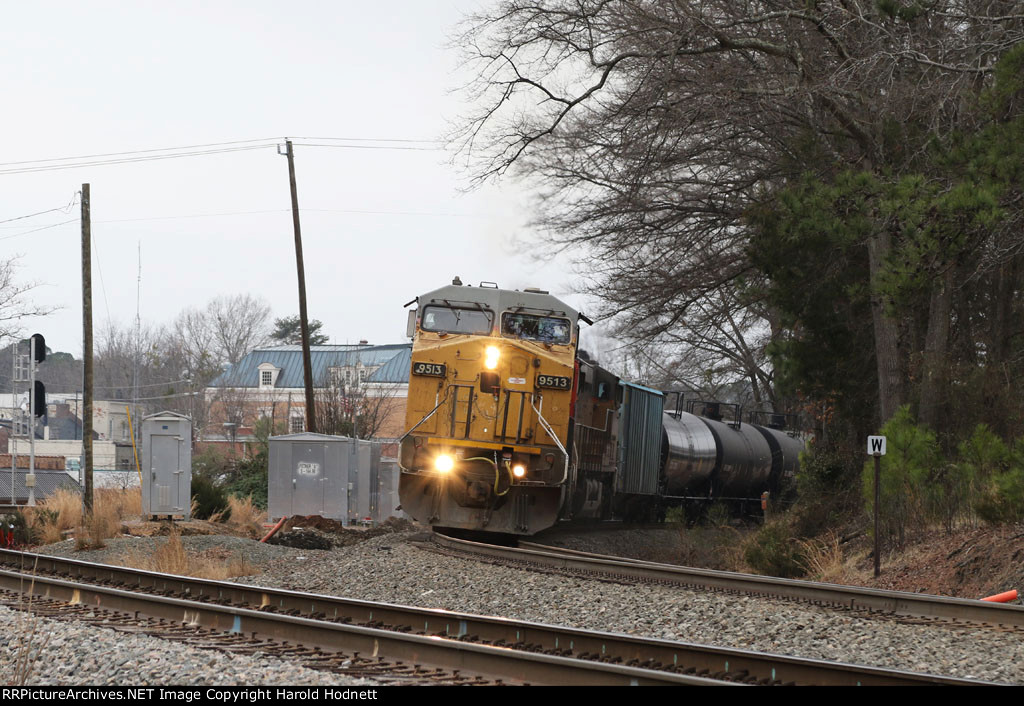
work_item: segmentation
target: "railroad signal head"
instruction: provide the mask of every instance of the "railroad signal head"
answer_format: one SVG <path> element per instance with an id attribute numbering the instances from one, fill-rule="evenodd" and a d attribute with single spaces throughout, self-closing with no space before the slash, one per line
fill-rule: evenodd
<path id="1" fill-rule="evenodd" d="M 45 387 L 41 381 L 36 380 L 34 384 L 33 405 L 32 414 L 37 417 L 41 417 L 46 415 L 47 409 Z"/>
<path id="2" fill-rule="evenodd" d="M 46 346 L 44 337 L 40 334 L 36 333 L 31 336 L 31 341 L 33 342 L 34 360 L 37 363 L 43 362 L 46 357 Z"/>

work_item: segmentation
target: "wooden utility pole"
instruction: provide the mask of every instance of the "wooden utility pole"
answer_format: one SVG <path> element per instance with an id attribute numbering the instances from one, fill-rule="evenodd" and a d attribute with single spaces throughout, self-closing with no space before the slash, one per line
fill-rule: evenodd
<path id="1" fill-rule="evenodd" d="M 92 301 L 91 282 L 91 243 L 90 184 L 82 184 L 81 217 L 82 247 L 83 334 L 83 360 L 84 364 L 83 399 L 83 446 L 84 502 L 85 514 L 91 514 L 93 509 L 93 361 Z"/>
<path id="2" fill-rule="evenodd" d="M 304 376 L 306 408 L 306 430 L 316 433 L 315 412 L 309 334 L 307 311 L 299 212 L 292 141 L 286 139 L 286 154 L 288 162 L 290 188 L 297 268 Z"/>

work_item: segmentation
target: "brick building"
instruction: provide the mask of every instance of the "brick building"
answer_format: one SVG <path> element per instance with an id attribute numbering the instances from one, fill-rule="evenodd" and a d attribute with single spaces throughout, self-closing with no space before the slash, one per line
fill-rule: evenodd
<path id="1" fill-rule="evenodd" d="M 412 344 L 372 345 L 361 343 L 354 345 L 319 345 L 311 347 L 311 360 L 316 399 L 318 432 L 391 440 L 396 439 L 404 432 L 405 412 Z M 276 435 L 306 431 L 304 377 L 301 345 L 283 345 L 256 349 L 211 382 L 205 392 L 205 400 L 210 409 L 209 421 L 199 433 L 202 442 L 242 444 L 251 439 L 258 421 L 265 420 Z"/>

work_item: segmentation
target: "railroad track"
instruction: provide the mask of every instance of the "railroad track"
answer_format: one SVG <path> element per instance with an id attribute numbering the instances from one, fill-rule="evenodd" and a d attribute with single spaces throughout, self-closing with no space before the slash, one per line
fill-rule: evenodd
<path id="1" fill-rule="evenodd" d="M 299 659 L 306 666 L 381 680 L 385 683 L 675 684 L 969 685 L 983 682 L 628 636 L 532 623 L 183 577 L 12 551 L 0 551 L 0 588 L 8 591 L 0 601 L 15 609 L 29 604 L 19 596 L 22 591 L 40 597 L 32 601 L 35 610 L 54 618 L 86 619 L 105 626 L 186 640 L 197 646 L 228 651 L 256 651 Z"/>
<path id="2" fill-rule="evenodd" d="M 676 585 L 690 588 L 759 597 L 770 597 L 835 609 L 874 619 L 884 619 L 913 624 L 942 625 L 953 627 L 979 627 L 1024 635 L 1024 606 L 991 603 L 975 600 L 804 581 L 679 566 L 596 554 L 524 542 L 517 548 L 490 545 L 434 534 L 431 540 L 434 550 L 516 566 L 623 583 Z"/>

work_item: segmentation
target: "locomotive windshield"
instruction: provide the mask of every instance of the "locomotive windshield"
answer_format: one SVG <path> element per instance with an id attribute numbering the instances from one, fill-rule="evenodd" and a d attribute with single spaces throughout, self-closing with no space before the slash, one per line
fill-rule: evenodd
<path id="1" fill-rule="evenodd" d="M 493 312 L 481 309 L 469 309 L 444 306 L 431 305 L 424 307 L 421 326 L 424 330 L 447 333 L 478 334 L 488 335 L 492 329 L 493 319 Z"/>
<path id="2" fill-rule="evenodd" d="M 518 313 L 504 312 L 502 316 L 502 333 L 513 337 L 550 344 L 569 344 L 571 339 L 571 323 L 566 319 Z"/>

